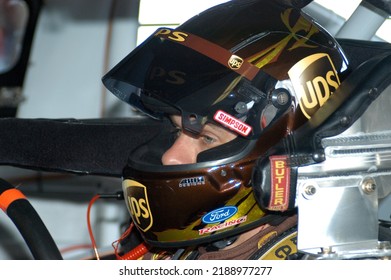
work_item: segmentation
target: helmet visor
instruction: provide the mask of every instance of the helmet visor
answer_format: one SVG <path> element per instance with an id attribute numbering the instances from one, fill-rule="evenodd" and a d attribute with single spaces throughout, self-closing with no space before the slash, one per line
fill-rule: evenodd
<path id="1" fill-rule="evenodd" d="M 255 89 L 248 92 L 233 93 L 233 88 L 243 87 L 244 79 L 248 85 L 260 70 L 260 69 L 247 62 L 223 48 L 206 40 L 191 34 L 169 29 L 158 29 L 153 35 L 126 57 L 115 67 L 103 77 L 103 84 L 119 98 L 155 118 L 161 118 L 163 114 L 181 114 L 185 121 L 190 119 L 193 121 L 184 124 L 184 128 L 195 133 L 199 133 L 206 122 L 212 120 L 217 108 L 227 108 L 226 113 L 239 117 L 244 107 L 249 106 L 256 100 L 266 99 L 264 94 L 259 90 Z M 242 110 L 232 111 L 239 102 Z"/>

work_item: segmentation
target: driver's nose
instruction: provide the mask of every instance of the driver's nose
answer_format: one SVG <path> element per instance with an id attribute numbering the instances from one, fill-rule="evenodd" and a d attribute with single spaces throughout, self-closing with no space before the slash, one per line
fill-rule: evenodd
<path id="1" fill-rule="evenodd" d="M 163 165 L 172 165 L 187 164 L 196 163 L 196 160 L 198 152 L 196 144 L 196 139 L 187 135 L 182 133 L 176 140 L 172 146 L 164 153 L 162 157 L 162 161 Z"/>

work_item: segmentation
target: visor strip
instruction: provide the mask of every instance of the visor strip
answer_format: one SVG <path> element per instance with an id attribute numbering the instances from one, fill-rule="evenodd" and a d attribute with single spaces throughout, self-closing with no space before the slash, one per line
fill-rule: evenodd
<path id="1" fill-rule="evenodd" d="M 256 76 L 260 69 L 249 62 L 242 59 L 243 61 L 242 65 L 237 69 L 230 68 L 228 63 L 234 54 L 226 49 L 220 46 L 202 38 L 195 35 L 187 32 L 179 31 L 167 28 L 160 28 L 155 32 L 155 36 L 162 38 L 167 39 L 173 42 L 181 44 L 189 48 L 210 58 L 237 73 L 245 77 L 251 81 Z M 174 32 L 182 34 L 181 40 L 177 40 L 178 37 L 171 36 L 176 33 Z"/>

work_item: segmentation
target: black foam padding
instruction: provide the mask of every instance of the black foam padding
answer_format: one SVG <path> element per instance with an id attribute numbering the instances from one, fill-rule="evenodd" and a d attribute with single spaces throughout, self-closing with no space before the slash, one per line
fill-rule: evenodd
<path id="1" fill-rule="evenodd" d="M 7 165 L 36 170 L 47 171 L 55 171 L 108 176 L 121 177 L 123 169 L 127 161 L 129 152 L 137 146 L 152 138 L 160 129 L 162 123 L 146 118 L 118 119 L 94 119 L 86 120 L 64 119 L 25 119 L 5 118 L 0 120 L 0 165 Z"/>

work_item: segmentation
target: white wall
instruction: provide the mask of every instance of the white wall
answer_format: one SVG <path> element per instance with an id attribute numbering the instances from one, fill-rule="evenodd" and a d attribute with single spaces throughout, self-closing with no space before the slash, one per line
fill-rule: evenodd
<path id="1" fill-rule="evenodd" d="M 110 58 L 108 68 L 112 66 L 128 53 L 135 47 L 138 23 L 136 18 L 138 5 L 136 0 L 130 1 L 122 0 L 118 1 L 100 0 L 91 1 L 67 0 L 46 0 L 39 20 L 31 55 L 31 60 L 28 70 L 23 91 L 25 98 L 18 112 L 18 117 L 25 118 L 94 118 L 102 116 L 102 105 L 104 109 L 104 116 L 125 115 L 130 113 L 129 107 L 120 103 L 103 89 L 101 78 L 106 71 L 105 65 L 106 39 L 110 24 L 109 19 L 110 15 L 111 3 L 116 3 L 116 12 L 112 27 L 112 35 L 109 39 Z M 102 95 L 106 99 L 105 104 L 102 100 Z"/>

